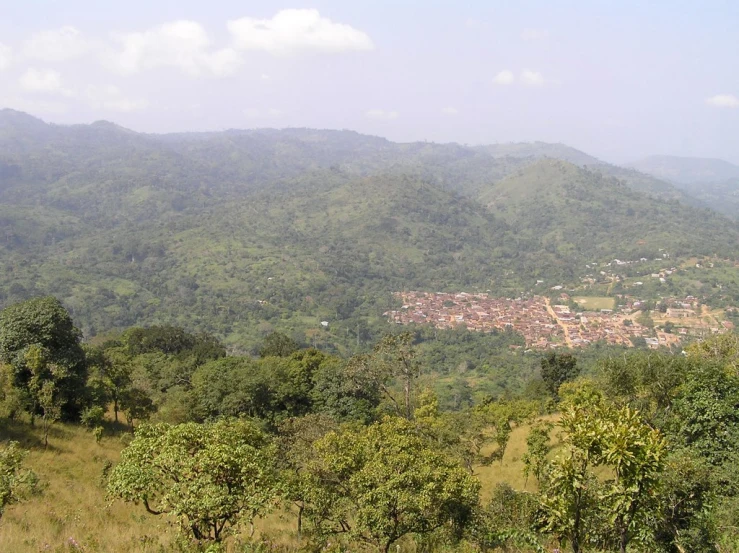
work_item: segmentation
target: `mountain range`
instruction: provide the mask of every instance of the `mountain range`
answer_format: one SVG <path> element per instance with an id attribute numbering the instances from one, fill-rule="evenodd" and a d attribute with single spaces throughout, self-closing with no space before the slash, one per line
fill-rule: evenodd
<path id="1" fill-rule="evenodd" d="M 629 164 L 629 166 L 639 171 L 669 182 L 687 194 L 699 200 L 711 208 L 735 218 L 739 218 L 739 166 L 719 159 L 667 156 L 651 156 Z"/>
<path id="2" fill-rule="evenodd" d="M 709 255 L 739 259 L 739 229 L 735 222 L 709 209 L 668 182 L 632 169 L 610 165 L 564 145 L 540 143 L 468 147 L 455 144 L 397 143 L 352 132 L 298 129 L 152 135 L 136 133 L 107 122 L 68 126 L 49 125 L 25 113 L 0 110 L 0 299 L 5 304 L 34 295 L 52 293 L 68 306 L 88 337 L 136 324 L 173 323 L 218 334 L 233 346 L 249 346 L 273 328 L 326 341 L 338 348 L 368 325 L 383 325 L 382 312 L 392 305 L 394 291 L 405 289 L 489 290 L 500 295 L 526 294 L 540 279 L 552 283 L 577 281 L 586 263 L 621 258 L 655 257 L 667 251 L 675 257 Z M 330 321 L 329 329 L 316 338 L 318 321 Z"/>

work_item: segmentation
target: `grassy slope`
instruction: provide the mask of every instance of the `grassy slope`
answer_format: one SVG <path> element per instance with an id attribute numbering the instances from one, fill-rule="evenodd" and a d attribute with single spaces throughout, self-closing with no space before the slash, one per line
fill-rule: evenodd
<path id="1" fill-rule="evenodd" d="M 158 553 L 171 547 L 174 542 L 176 531 L 170 520 L 146 514 L 143 507 L 107 501 L 102 483 L 102 472 L 105 461 L 116 462 L 124 445 L 118 436 L 107 436 L 97 445 L 92 435 L 79 427 L 61 424 L 52 428 L 48 449 L 43 449 L 41 431 L 20 423 L 6 423 L 0 429 L 0 438 L 18 440 L 31 451 L 26 464 L 38 474 L 44 487 L 43 492 L 22 503 L 9 507 L 0 521 L 0 543 L 3 551 L 18 553 L 35 553 L 39 551 L 68 552 L 71 537 L 87 552 L 122 553 Z M 521 458 L 526 449 L 525 441 L 529 426 L 514 428 L 503 461 L 476 468 L 476 475 L 482 483 L 482 500 L 486 501 L 496 484 L 505 482 L 517 489 L 535 490 L 535 482 L 524 480 Z M 294 544 L 294 519 L 286 512 L 273 514 L 256 524 L 257 532 L 284 544 Z"/>

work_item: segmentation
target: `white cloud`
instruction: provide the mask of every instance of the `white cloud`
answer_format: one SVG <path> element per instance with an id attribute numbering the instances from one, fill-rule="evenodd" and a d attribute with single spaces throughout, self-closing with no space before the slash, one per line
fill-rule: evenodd
<path id="1" fill-rule="evenodd" d="M 113 39 L 122 48 L 111 56 L 113 64 L 122 74 L 134 74 L 143 70 L 161 67 L 174 67 L 191 76 L 199 76 L 203 74 L 210 74 L 216 76 L 224 76 L 232 74 L 241 63 L 240 55 L 231 48 L 212 50 L 210 40 L 204 28 L 198 22 L 183 20 L 163 24 L 143 32 L 117 33 L 113 35 Z"/>
<path id="2" fill-rule="evenodd" d="M 0 71 L 7 69 L 11 65 L 12 59 L 12 52 L 11 48 L 1 43 L 0 44 Z"/>
<path id="3" fill-rule="evenodd" d="M 381 120 L 393 120 L 399 118 L 399 113 L 396 111 L 389 111 L 381 109 L 372 109 L 365 112 L 365 116 L 370 119 Z"/>
<path id="4" fill-rule="evenodd" d="M 441 110 L 444 115 L 454 116 L 458 114 L 459 112 L 458 108 L 453 107 L 449 106 L 451 107 L 446 107 Z"/>
<path id="5" fill-rule="evenodd" d="M 267 81 L 271 79 L 270 75 L 264 73 L 260 75 L 260 80 L 265 81 Z"/>
<path id="6" fill-rule="evenodd" d="M 493 80 L 494 84 L 505 85 L 509 85 L 513 83 L 515 79 L 514 74 L 509 70 L 503 70 L 498 73 Z"/>
<path id="7" fill-rule="evenodd" d="M 548 31 L 540 29 L 527 28 L 522 31 L 521 36 L 523 40 L 529 41 L 546 40 L 549 36 Z"/>
<path id="8" fill-rule="evenodd" d="M 338 23 L 320 15 L 316 9 L 286 9 L 278 12 L 270 19 L 258 19 L 247 17 L 229 21 L 227 25 L 237 49 L 263 51 L 275 54 L 286 54 L 311 51 L 331 53 L 358 50 L 371 50 L 375 47 L 368 35 L 346 24 Z"/>
<path id="9" fill-rule="evenodd" d="M 262 110 L 257 108 L 248 108 L 243 110 L 243 114 L 250 119 L 270 119 L 279 117 L 283 115 L 283 111 L 275 108 L 270 108 L 266 110 Z"/>
<path id="10" fill-rule="evenodd" d="M 34 68 L 29 68 L 20 76 L 19 83 L 22 89 L 27 92 L 35 93 L 58 94 L 69 97 L 74 95 L 73 91 L 63 87 L 61 76 L 59 72 L 47 69 L 41 70 Z"/>
<path id="11" fill-rule="evenodd" d="M 739 107 L 739 99 L 737 96 L 730 94 L 719 94 L 712 97 L 706 99 L 706 103 L 712 106 L 722 108 L 735 108 Z"/>
<path id="12" fill-rule="evenodd" d="M 49 62 L 60 62 L 80 57 L 88 52 L 92 46 L 89 42 L 82 37 L 80 31 L 71 26 L 66 26 L 59 29 L 37 32 L 24 42 L 23 52 L 27 58 Z"/>
<path id="13" fill-rule="evenodd" d="M 545 80 L 541 73 L 526 69 L 521 72 L 521 79 L 524 84 L 528 86 L 541 86 L 545 84 Z"/>
<path id="14" fill-rule="evenodd" d="M 105 86 L 91 86 L 87 88 L 87 98 L 92 108 L 98 110 L 121 112 L 129 112 L 138 111 L 144 109 L 148 106 L 148 101 L 142 99 L 136 100 L 129 99 L 122 93 L 118 87 L 111 85 Z"/>

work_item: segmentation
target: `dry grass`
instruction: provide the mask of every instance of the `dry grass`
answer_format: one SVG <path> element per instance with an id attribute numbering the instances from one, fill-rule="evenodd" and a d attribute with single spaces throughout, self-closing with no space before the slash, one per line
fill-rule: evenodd
<path id="1" fill-rule="evenodd" d="M 500 483 L 506 483 L 517 490 L 537 491 L 537 484 L 535 478 L 531 477 L 527 480 L 524 476 L 524 466 L 522 458 L 527 449 L 526 442 L 531 425 L 522 425 L 513 429 L 502 460 L 493 462 L 491 465 L 475 467 L 475 474 L 481 483 L 481 498 L 484 503 L 489 499 L 495 486 Z M 550 415 L 541 418 L 546 421 L 556 422 L 557 415 Z M 553 438 L 549 444 L 555 445 L 557 441 L 555 437 L 557 432 L 556 426 L 552 432 Z M 482 452 L 488 454 L 496 447 L 491 445 L 488 451 Z"/>
<path id="2" fill-rule="evenodd" d="M 118 437 L 103 438 L 100 444 L 96 444 L 93 436 L 82 428 L 61 424 L 52 428 L 48 448 L 43 449 L 41 431 L 26 425 L 7 424 L 0 434 L 4 439 L 17 439 L 31 451 L 25 463 L 37 473 L 43 486 L 42 493 L 20 504 L 8 508 L 0 524 L 0 541 L 3 551 L 21 552 L 55 551 L 74 551 L 76 542 L 78 551 L 121 552 L 149 552 L 160 551 L 171 543 L 173 533 L 166 520 L 147 516 L 140 509 L 117 502 L 109 506 L 101 482 L 105 462 L 116 462 L 123 445 Z"/>
<path id="3" fill-rule="evenodd" d="M 17 440 L 30 451 L 26 464 L 36 472 L 43 485 L 42 493 L 7 509 L 0 522 L 0 551 L 18 553 L 83 551 L 87 552 L 146 553 L 169 551 L 175 547 L 176 529 L 170 519 L 148 515 L 141 506 L 127 505 L 119 501 L 108 505 L 102 483 L 103 469 L 106 463 L 116 463 L 124 444 L 118 435 L 108 435 L 97 445 L 92 434 L 77 426 L 59 424 L 52 429 L 47 450 L 43 447 L 41 431 L 26 424 L 6 422 L 0 425 L 0 441 Z M 474 471 L 482 484 L 482 499 L 487 501 L 495 484 L 505 481 L 517 489 L 535 490 L 536 484 L 534 479 L 524 480 L 522 457 L 525 450 L 529 426 L 521 426 L 513 430 L 503 461 L 479 467 Z M 272 542 L 282 545 L 295 544 L 295 519 L 289 512 L 276 512 L 256 524 L 256 535 L 268 536 Z"/>

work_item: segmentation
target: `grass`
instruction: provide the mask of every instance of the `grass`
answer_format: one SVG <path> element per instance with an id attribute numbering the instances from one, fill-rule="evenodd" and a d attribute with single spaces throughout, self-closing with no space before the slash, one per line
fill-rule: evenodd
<path id="1" fill-rule="evenodd" d="M 7 509 L 0 523 L 0 541 L 4 552 L 74 551 L 74 543 L 79 544 L 78 551 L 113 552 L 157 552 L 170 547 L 174 533 L 165 520 L 146 516 L 140 508 L 119 503 L 108 504 L 102 484 L 103 468 L 107 462 L 116 463 L 123 445 L 119 437 L 106 437 L 97 445 L 92 434 L 79 427 L 60 424 L 51 429 L 48 448 L 43 449 L 41 430 L 24 424 L 6 422 L 0 432 L 3 438 L 16 439 L 30 451 L 25 464 L 35 471 L 42 483 L 42 493 Z"/>
<path id="2" fill-rule="evenodd" d="M 516 490 L 536 491 L 538 487 L 535 479 L 532 475 L 527 481 L 524 475 L 524 466 L 522 458 L 527 449 L 526 442 L 531 425 L 522 425 L 514 428 L 511 433 L 502 461 L 496 461 L 489 465 L 476 467 L 475 474 L 481 483 L 481 499 L 483 504 L 491 497 L 493 489 L 497 484 L 506 483 Z M 545 421 L 554 422 L 558 419 L 555 414 L 540 418 Z M 483 454 L 489 454 L 496 446 L 488 446 L 488 450 L 483 450 Z M 550 444 L 555 445 L 557 439 L 553 439 Z M 556 436 L 556 426 L 551 435 Z"/>
<path id="3" fill-rule="evenodd" d="M 571 298 L 582 307 L 587 310 L 614 309 L 614 298 L 605 296 L 599 297 L 589 297 L 580 296 Z"/>
<path id="4" fill-rule="evenodd" d="M 107 501 L 103 481 L 103 470 L 107 463 L 116 463 L 124 446 L 121 434 L 109 432 L 98 445 L 90 432 L 78 426 L 61 424 L 52 427 L 48 448 L 44 449 L 41 430 L 20 422 L 2 421 L 0 425 L 0 440 L 17 440 L 30 451 L 25 464 L 36 472 L 42 484 L 42 492 L 21 503 L 8 507 L 0 520 L 0 550 L 14 553 L 63 552 L 78 551 L 108 553 L 160 553 L 175 549 L 177 533 L 173 520 L 147 514 L 141 506 Z M 504 457 L 490 465 L 475 467 L 475 475 L 482 483 L 482 503 L 489 499 L 495 484 L 506 482 L 516 489 L 534 491 L 537 484 L 532 477 L 526 482 L 523 475 L 522 455 L 525 451 L 529 425 L 523 425 L 513 429 Z M 268 537 L 273 544 L 289 546 L 295 544 L 295 520 L 293 514 L 285 510 L 276 512 L 255 523 L 257 535 Z"/>

